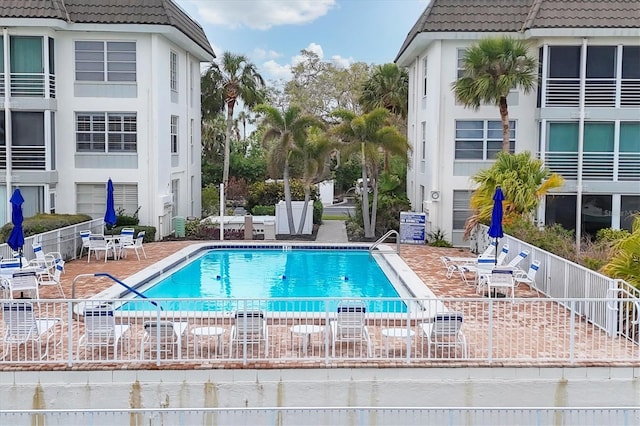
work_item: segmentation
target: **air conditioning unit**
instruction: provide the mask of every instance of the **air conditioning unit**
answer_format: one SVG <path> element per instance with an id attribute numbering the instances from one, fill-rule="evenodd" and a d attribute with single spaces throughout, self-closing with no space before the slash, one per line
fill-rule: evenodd
<path id="1" fill-rule="evenodd" d="M 441 191 L 434 190 L 430 192 L 430 199 L 432 202 L 436 202 L 440 200 L 441 196 Z"/>

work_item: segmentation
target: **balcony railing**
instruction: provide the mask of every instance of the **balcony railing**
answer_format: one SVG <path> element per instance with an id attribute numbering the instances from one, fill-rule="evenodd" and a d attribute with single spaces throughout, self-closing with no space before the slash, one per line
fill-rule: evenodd
<path id="1" fill-rule="evenodd" d="M 56 92 L 56 88 L 55 75 L 51 74 L 37 73 L 10 73 L 10 88 L 12 97 L 44 97 L 47 92 L 51 98 L 55 98 Z M 0 96 L 5 97 L 5 83 L 6 73 L 0 74 Z"/>
<path id="2" fill-rule="evenodd" d="M 616 79 L 591 78 L 586 80 L 585 85 L 585 107 L 640 107 L 640 79 L 622 79 L 618 88 Z M 546 101 L 544 107 L 578 107 L 580 104 L 580 79 L 572 78 L 550 78 L 545 81 L 544 90 Z"/>
<path id="3" fill-rule="evenodd" d="M 41 146 L 12 146 L 11 151 L 11 166 L 13 170 L 46 170 L 46 147 L 39 145 Z M 6 146 L 0 146 L 0 170 L 7 170 L 7 163 Z"/>
<path id="4" fill-rule="evenodd" d="M 619 153 L 616 161 L 615 153 L 609 152 L 586 152 L 583 154 L 582 179 L 587 180 L 610 181 L 635 181 L 640 180 L 640 153 L 626 152 Z M 560 174 L 567 180 L 577 180 L 578 174 L 578 153 L 574 152 L 561 152 L 556 151 L 545 153 L 545 165 L 553 172 Z"/>

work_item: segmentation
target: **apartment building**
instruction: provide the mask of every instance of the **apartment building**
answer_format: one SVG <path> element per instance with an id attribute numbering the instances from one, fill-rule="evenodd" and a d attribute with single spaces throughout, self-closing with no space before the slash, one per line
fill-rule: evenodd
<path id="1" fill-rule="evenodd" d="M 531 54 L 539 58 L 539 81 L 535 92 L 527 95 L 514 89 L 508 97 L 511 126 L 511 148 L 513 152 L 528 151 L 544 160 L 546 166 L 564 177 L 565 185 L 546 197 L 538 212 L 539 225 L 558 223 L 581 234 L 593 234 L 600 228 L 609 227 L 630 229 L 633 213 L 640 211 L 640 5 L 636 1 L 613 0 L 432 0 L 410 31 L 395 60 L 398 65 L 407 68 L 410 75 L 408 137 L 413 149 L 408 172 L 408 195 L 415 210 L 428 212 L 428 228 L 443 230 L 456 245 L 465 245 L 462 235 L 465 221 L 470 214 L 469 199 L 474 187 L 469 177 L 479 170 L 489 167 L 501 147 L 502 135 L 498 108 L 494 105 L 482 105 L 476 112 L 456 102 L 451 85 L 463 72 L 463 56 L 468 47 L 483 37 L 507 35 L 528 40 L 531 45 Z"/>
<path id="2" fill-rule="evenodd" d="M 201 206 L 200 139 L 200 64 L 214 59 L 214 52 L 201 27 L 170 0 L 129 1 L 125 0 L 13 0 L 0 3 L 0 109 L 0 224 L 10 220 L 9 198 L 13 189 L 19 187 L 25 199 L 23 208 L 26 217 L 38 212 L 85 213 L 97 218 L 104 216 L 106 201 L 106 182 L 110 177 L 114 183 L 116 208 L 130 215 L 137 213 L 142 225 L 156 226 L 158 238 L 171 233 L 171 218 L 177 216 L 200 216 Z"/>

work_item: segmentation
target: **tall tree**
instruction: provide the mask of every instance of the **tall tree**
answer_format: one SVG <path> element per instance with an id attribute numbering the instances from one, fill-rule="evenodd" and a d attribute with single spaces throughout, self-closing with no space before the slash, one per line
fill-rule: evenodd
<path id="1" fill-rule="evenodd" d="M 404 69 L 400 68 L 395 64 L 389 63 L 382 65 L 376 66 L 368 79 L 364 82 L 362 90 L 358 100 L 363 108 L 364 112 L 369 112 L 376 108 L 382 107 L 386 109 L 392 114 L 390 117 L 390 124 L 398 128 L 402 133 L 406 134 L 407 126 L 406 122 L 408 111 L 408 89 L 409 81 L 408 72 Z M 388 172 L 390 160 L 388 152 L 385 152 L 384 161 L 384 170 Z"/>
<path id="2" fill-rule="evenodd" d="M 502 150 L 509 153 L 510 133 L 507 97 L 511 89 L 521 89 L 526 94 L 532 91 L 536 85 L 537 73 L 537 61 L 534 57 L 529 55 L 529 46 L 525 41 L 506 36 L 497 38 L 485 38 L 466 50 L 463 60 L 464 66 L 464 75 L 451 85 L 458 101 L 466 106 L 477 110 L 481 104 L 496 104 L 499 108 L 502 125 L 503 137 Z"/>
<path id="3" fill-rule="evenodd" d="M 293 216 L 290 182 L 290 162 L 293 151 L 303 144 L 308 135 L 308 130 L 314 126 L 322 126 L 322 122 L 313 116 L 302 114 L 302 110 L 296 106 L 291 106 L 283 112 L 273 106 L 261 104 L 255 107 L 255 111 L 263 114 L 265 123 L 268 127 L 264 132 L 263 139 L 264 143 L 275 141 L 270 150 L 271 160 L 268 165 L 275 176 L 282 172 L 288 223 L 290 234 L 296 234 Z"/>
<path id="4" fill-rule="evenodd" d="M 304 191 L 304 204 L 298 228 L 298 233 L 302 233 L 305 224 L 308 205 L 310 198 L 312 185 L 316 184 L 324 180 L 329 173 L 330 157 L 331 153 L 335 150 L 337 144 L 328 134 L 318 127 L 316 128 L 311 128 L 307 138 L 297 141 L 293 155 L 302 162 L 302 180 Z"/>
<path id="5" fill-rule="evenodd" d="M 377 108 L 368 113 L 358 116 L 352 112 L 344 110 L 338 110 L 333 113 L 342 121 L 334 129 L 336 135 L 340 137 L 345 144 L 341 149 L 346 154 L 359 153 L 361 166 L 363 184 L 362 197 L 362 209 L 365 238 L 375 238 L 375 233 L 378 197 L 378 182 L 380 158 L 380 153 L 385 151 L 395 155 L 403 157 L 406 161 L 407 153 L 410 148 L 406 138 L 395 127 L 387 125 L 390 112 L 384 108 Z M 369 183 L 373 189 L 371 211 L 369 205 Z"/>
<path id="6" fill-rule="evenodd" d="M 247 107 L 251 107 L 259 103 L 263 102 L 265 94 L 264 89 L 264 79 L 258 72 L 256 66 L 248 60 L 247 56 L 224 52 L 219 62 L 213 62 L 202 78 L 202 109 L 204 119 L 223 111 L 226 106 L 226 124 L 223 178 L 223 184 L 227 184 L 229 176 L 230 147 L 233 124 L 234 107 L 239 100 Z"/>
<path id="7" fill-rule="evenodd" d="M 359 98 L 359 102 L 366 113 L 376 108 L 381 107 L 388 110 L 393 114 L 406 119 L 408 111 L 408 87 L 409 79 L 407 71 L 392 63 L 376 66 L 368 79 L 364 82 L 362 92 Z"/>

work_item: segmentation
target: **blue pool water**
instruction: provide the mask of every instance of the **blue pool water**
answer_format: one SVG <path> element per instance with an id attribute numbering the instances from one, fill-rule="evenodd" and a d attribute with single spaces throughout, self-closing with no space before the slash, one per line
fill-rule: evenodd
<path id="1" fill-rule="evenodd" d="M 280 249 L 218 249 L 209 251 L 171 274 L 142 293 L 149 299 L 264 299 L 258 307 L 278 311 L 290 310 L 323 311 L 327 308 L 326 301 L 307 302 L 303 304 L 284 299 L 319 298 L 392 298 L 396 300 L 367 303 L 369 311 L 404 312 L 406 307 L 399 299 L 398 293 L 379 266 L 367 250 L 316 250 L 312 249 L 284 251 Z M 215 300 L 208 303 L 199 301 L 189 302 L 175 302 L 163 300 L 160 304 L 164 310 L 227 310 L 231 304 Z M 139 299 L 122 306 L 122 310 L 150 310 L 150 304 Z M 338 304 L 336 299 L 330 303 L 337 305 L 328 307 L 332 312 Z"/>

